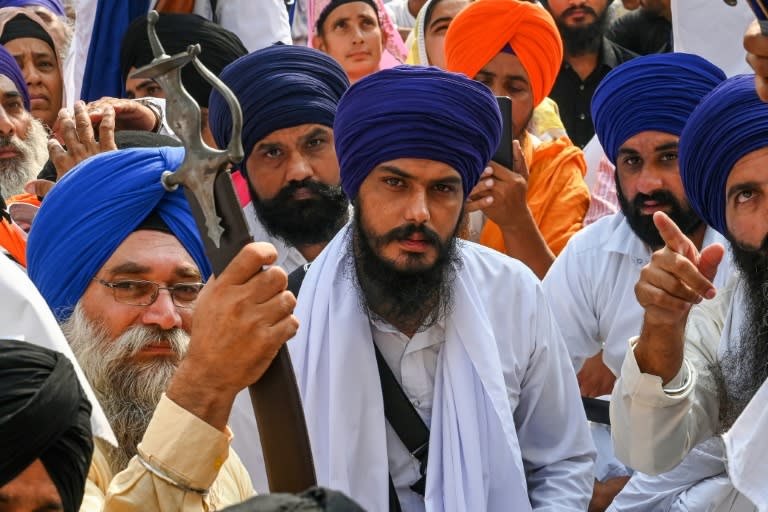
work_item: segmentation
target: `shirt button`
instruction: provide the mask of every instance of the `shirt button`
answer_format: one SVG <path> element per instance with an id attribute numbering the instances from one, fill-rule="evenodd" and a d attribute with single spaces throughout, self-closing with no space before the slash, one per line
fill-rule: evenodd
<path id="1" fill-rule="evenodd" d="M 413 400 L 412 403 L 414 406 L 415 407 L 420 407 L 421 403 L 419 400 Z"/>
<path id="2" fill-rule="evenodd" d="M 580 86 L 579 84 L 579 90 L 583 91 L 585 87 L 582 83 Z"/>
<path id="3" fill-rule="evenodd" d="M 580 113 L 582 114 L 578 114 L 580 115 L 578 116 L 580 120 L 584 120 L 586 119 L 586 115 L 584 113 Z"/>

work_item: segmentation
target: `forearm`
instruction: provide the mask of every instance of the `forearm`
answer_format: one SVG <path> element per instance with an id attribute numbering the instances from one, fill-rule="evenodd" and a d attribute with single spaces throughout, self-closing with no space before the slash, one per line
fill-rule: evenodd
<path id="1" fill-rule="evenodd" d="M 662 385 L 668 384 L 680 371 L 683 364 L 684 352 L 685 319 L 678 325 L 654 325 L 649 322 L 646 314 L 641 331 L 634 349 L 634 356 L 641 373 L 658 376 L 662 381 Z"/>
<path id="2" fill-rule="evenodd" d="M 166 391 L 166 396 L 179 406 L 220 431 L 225 431 L 236 393 L 216 388 L 199 384 L 207 381 L 194 365 L 185 360 L 179 366 Z"/>
<path id="3" fill-rule="evenodd" d="M 529 267 L 539 279 L 543 279 L 555 259 L 554 253 L 549 248 L 529 211 L 529 214 L 519 219 L 513 226 L 500 226 L 503 235 L 506 254 L 521 261 Z"/>

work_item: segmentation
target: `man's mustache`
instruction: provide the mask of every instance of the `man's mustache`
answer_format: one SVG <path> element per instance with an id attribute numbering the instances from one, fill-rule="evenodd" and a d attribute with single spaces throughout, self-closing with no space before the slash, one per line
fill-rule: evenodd
<path id="1" fill-rule="evenodd" d="M 562 19 L 572 14 L 577 11 L 582 11 L 592 15 L 598 17 L 597 13 L 590 6 L 586 5 L 580 6 L 573 6 L 566 9 L 561 15 Z"/>
<path id="2" fill-rule="evenodd" d="M 439 236 L 436 232 L 422 224 L 421 225 L 413 224 L 412 223 L 401 226 L 390 231 L 381 237 L 380 238 L 380 242 L 387 243 L 408 239 L 415 234 L 421 234 L 424 238 L 424 242 L 437 246 L 440 245 L 441 241 Z"/>
<path id="3" fill-rule="evenodd" d="M 637 210 L 641 209 L 646 201 L 654 201 L 660 206 L 666 206 L 679 207 L 679 202 L 671 192 L 664 190 L 654 191 L 652 194 L 638 193 L 635 197 L 632 202 L 633 207 Z"/>

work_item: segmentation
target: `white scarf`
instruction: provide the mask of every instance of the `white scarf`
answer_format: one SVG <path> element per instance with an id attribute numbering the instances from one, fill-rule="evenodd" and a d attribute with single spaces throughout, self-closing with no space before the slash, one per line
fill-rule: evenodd
<path id="1" fill-rule="evenodd" d="M 296 312 L 300 322 L 299 332 L 289 345 L 303 401 L 319 484 L 345 492 L 371 512 L 388 511 L 388 465 L 383 402 L 369 319 L 360 308 L 349 250 L 351 231 L 349 224 L 331 242 L 311 266 L 303 284 Z M 498 348 L 485 307 L 468 267 L 473 263 L 466 259 L 454 283 L 454 313 L 445 320 L 445 342 L 438 356 L 431 423 L 425 502 L 427 512 L 448 511 L 531 510 L 517 436 L 498 353 Z M 459 241 L 461 253 L 471 248 Z"/>

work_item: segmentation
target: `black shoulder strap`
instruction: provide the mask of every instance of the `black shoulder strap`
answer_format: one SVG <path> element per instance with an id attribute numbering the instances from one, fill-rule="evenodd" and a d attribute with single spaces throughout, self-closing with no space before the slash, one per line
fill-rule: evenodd
<path id="1" fill-rule="evenodd" d="M 582 396 L 582 400 L 588 421 L 609 425 L 610 425 L 610 415 L 609 410 L 610 406 L 610 402 L 604 400 L 587 397 Z"/>
<path id="2" fill-rule="evenodd" d="M 310 263 L 308 263 L 297 268 L 288 275 L 288 282 L 287 289 L 292 292 L 297 298 L 304 279 L 308 270 Z"/>
<path id="3" fill-rule="evenodd" d="M 413 491 L 423 496 L 425 492 L 426 473 L 429 443 L 429 430 L 426 426 L 397 381 L 378 348 L 374 345 L 382 390 L 385 415 L 389 423 L 408 450 L 420 463 L 421 478 L 410 487 Z M 392 506 L 392 494 L 394 487 L 390 482 L 390 503 Z"/>

